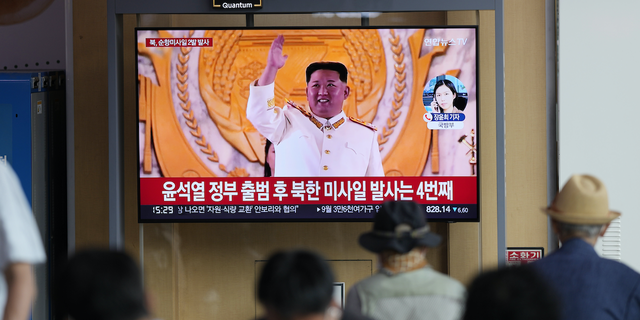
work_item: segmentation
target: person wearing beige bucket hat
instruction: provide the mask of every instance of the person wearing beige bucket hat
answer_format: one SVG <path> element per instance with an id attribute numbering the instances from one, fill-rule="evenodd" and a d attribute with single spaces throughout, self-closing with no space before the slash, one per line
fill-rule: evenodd
<path id="1" fill-rule="evenodd" d="M 374 219 L 373 230 L 360 235 L 359 242 L 362 247 L 378 255 L 381 268 L 379 272 L 355 284 L 348 292 L 345 311 L 363 315 L 379 320 L 391 319 L 395 320 L 416 319 L 459 319 L 462 313 L 466 291 L 458 281 L 436 271 L 429 266 L 426 256 L 428 248 L 437 246 L 442 238 L 431 231 L 425 217 L 425 210 L 417 203 L 410 201 L 387 201 L 382 204 Z"/>
<path id="2" fill-rule="evenodd" d="M 609 210 L 607 189 L 601 181 L 595 177 L 588 175 L 574 175 L 565 185 L 548 208 L 542 210 L 557 221 L 573 224 L 594 225 L 602 225 L 610 222 L 621 215 L 619 212 Z"/>
<path id="3" fill-rule="evenodd" d="M 640 319 L 640 274 L 623 264 L 615 261 L 599 257 L 594 248 L 598 238 L 603 236 L 612 221 L 622 214 L 609 209 L 608 192 L 603 182 L 591 175 L 573 175 L 562 188 L 549 207 L 541 209 L 551 218 L 552 227 L 562 244 L 561 248 L 532 265 L 555 290 L 560 300 L 562 315 L 562 319 L 600 320 L 613 319 Z"/>

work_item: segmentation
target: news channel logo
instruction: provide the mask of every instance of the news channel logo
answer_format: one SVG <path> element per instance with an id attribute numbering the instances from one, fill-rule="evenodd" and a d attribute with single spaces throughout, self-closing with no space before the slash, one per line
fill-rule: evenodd
<path id="1" fill-rule="evenodd" d="M 468 97 L 468 93 L 464 84 L 456 77 L 449 75 L 441 75 L 431 79 L 424 88 L 423 93 L 423 103 L 426 111 L 423 115 L 423 120 L 428 123 L 432 121 L 436 118 L 441 118 L 434 115 L 434 114 L 457 113 L 463 113 Z"/>

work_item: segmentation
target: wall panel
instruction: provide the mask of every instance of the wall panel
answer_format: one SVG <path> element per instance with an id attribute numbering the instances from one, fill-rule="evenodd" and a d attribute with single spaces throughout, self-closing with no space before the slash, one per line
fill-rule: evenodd
<path id="1" fill-rule="evenodd" d="M 73 32 L 74 78 L 74 129 L 75 143 L 73 147 L 75 152 L 75 186 L 76 248 L 91 246 L 108 246 L 109 237 L 108 226 L 109 205 L 108 200 L 108 130 L 107 57 L 107 1 L 73 0 L 73 16 L 74 28 Z"/>
<path id="2" fill-rule="evenodd" d="M 640 234 L 636 231 L 640 226 L 640 216 L 637 203 L 637 183 L 640 173 L 637 160 L 640 156 L 640 150 L 633 148 L 628 141 L 635 141 L 640 110 L 634 93 L 640 86 L 640 62 L 638 55 L 640 44 L 637 40 L 640 21 L 636 16 L 640 10 L 640 2 L 635 0 L 619 0 L 609 1 L 605 4 L 592 0 L 585 1 L 568 0 L 557 2 L 559 16 L 563 18 L 559 22 L 558 37 L 563 41 L 558 50 L 558 86 L 561 90 L 558 98 L 558 174 L 560 187 L 574 174 L 591 174 L 602 180 L 607 187 L 611 209 L 622 213 L 621 219 L 612 225 L 620 223 L 620 229 L 611 227 L 605 236 L 608 241 L 598 241 L 596 252 L 611 258 L 619 258 L 622 262 L 640 272 L 640 256 L 639 252 Z M 593 50 L 587 45 L 592 39 L 605 39 L 614 46 L 605 50 Z M 611 109 L 624 115 L 611 122 L 603 120 Z"/>
<path id="3" fill-rule="evenodd" d="M 468 223 L 457 223 L 448 225 L 449 236 L 448 239 L 449 250 L 448 261 L 448 274 L 467 285 L 479 271 L 481 257 L 483 253 L 480 246 L 480 223 L 470 222 Z M 480 125 L 479 124 L 478 144 L 481 145 L 479 155 L 479 169 L 481 179 L 484 179 L 486 168 L 496 166 L 483 161 L 485 153 L 484 146 L 487 139 L 493 131 L 493 127 L 488 127 L 484 125 L 485 106 L 481 100 L 483 96 L 489 88 L 485 88 L 481 80 L 479 81 L 478 90 L 479 103 L 478 110 Z M 479 25 L 480 32 L 484 26 L 478 24 L 478 11 L 458 11 L 456 12 L 447 12 L 446 19 L 448 25 Z M 482 43 L 479 36 L 478 46 L 479 52 L 478 58 L 479 60 L 479 76 L 482 76 L 482 71 L 486 70 L 483 62 L 487 60 L 482 51 Z M 485 210 L 481 196 L 480 216 L 483 222 L 487 220 L 484 218 Z M 486 73 L 495 72 L 493 69 Z"/>
<path id="4" fill-rule="evenodd" d="M 547 232 L 546 219 L 538 210 L 546 203 L 546 152 L 545 38 L 544 1 L 533 1 L 525 3 L 517 1 L 505 1 L 505 60 L 506 124 L 507 150 L 506 154 L 507 172 L 507 246 L 527 246 L 546 247 Z M 449 226 L 449 267 L 450 275 L 468 284 L 478 272 L 492 269 L 498 265 L 497 238 L 496 150 L 495 83 L 495 15 L 494 11 L 480 11 L 475 14 L 468 12 L 448 12 L 447 23 L 460 25 L 477 23 L 479 27 L 479 96 L 480 132 L 479 139 L 481 220 L 480 224 L 453 224 Z"/>
<path id="5" fill-rule="evenodd" d="M 480 226 L 481 264 L 483 271 L 498 266 L 497 233 L 497 196 L 496 141 L 496 113 L 495 42 L 495 13 L 491 11 L 479 11 L 479 47 L 480 65 L 479 78 L 480 94 L 479 98 L 480 104 L 480 129 L 484 133 L 479 145 L 483 152 L 478 155 L 481 162 L 480 169 L 482 173 L 480 184 L 481 217 Z"/>
<path id="6" fill-rule="evenodd" d="M 123 16 L 123 119 L 123 134 L 125 138 L 123 147 L 124 159 L 123 169 L 124 173 L 124 208 L 125 212 L 124 223 L 125 250 L 131 254 L 137 259 L 139 258 L 139 229 L 137 221 L 137 205 L 138 201 L 137 192 L 137 173 L 138 169 L 137 158 L 137 150 L 138 146 L 136 137 L 137 125 L 137 116 L 136 101 L 137 97 L 136 82 L 136 65 L 137 59 L 134 53 L 135 47 L 135 38 L 134 29 L 137 24 L 137 20 L 136 15 L 128 14 Z"/>
<path id="7" fill-rule="evenodd" d="M 370 228 L 370 223 L 204 223 L 190 224 L 144 224 L 144 268 L 148 286 L 157 300 L 157 316 L 164 319 L 220 318 L 231 319 L 251 319 L 255 314 L 255 261 L 266 260 L 270 254 L 277 250 L 297 248 L 307 248 L 315 250 L 330 260 L 355 261 L 367 261 L 369 268 L 364 268 L 358 263 L 342 265 L 335 269 L 337 281 L 346 283 L 346 290 L 357 281 L 371 274 L 371 265 L 376 263 L 375 256 L 357 245 L 358 236 Z"/>
<path id="8" fill-rule="evenodd" d="M 507 247 L 547 247 L 547 218 L 539 209 L 546 206 L 547 202 L 546 125 L 546 73 L 545 28 L 545 0 L 527 1 L 505 0 L 505 67 L 506 171 L 507 195 L 506 199 L 507 225 Z"/>

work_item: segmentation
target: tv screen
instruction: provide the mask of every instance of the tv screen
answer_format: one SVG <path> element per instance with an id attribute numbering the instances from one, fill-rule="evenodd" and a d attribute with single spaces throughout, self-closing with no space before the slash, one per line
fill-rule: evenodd
<path id="1" fill-rule="evenodd" d="M 478 180 L 477 29 L 473 27 L 385 27 L 339 28 L 136 29 L 137 49 L 139 172 L 139 222 L 247 221 L 370 221 L 384 200 L 412 200 L 421 203 L 430 221 L 478 221 Z"/>

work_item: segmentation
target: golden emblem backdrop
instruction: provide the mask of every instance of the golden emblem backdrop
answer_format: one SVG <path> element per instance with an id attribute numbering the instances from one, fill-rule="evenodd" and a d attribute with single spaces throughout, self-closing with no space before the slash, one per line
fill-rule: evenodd
<path id="1" fill-rule="evenodd" d="M 308 64 L 315 61 L 341 61 L 349 70 L 349 85 L 353 91 L 343 107 L 347 115 L 371 122 L 378 116 L 378 139 L 381 150 L 386 149 L 383 164 L 386 174 L 397 176 L 418 176 L 423 172 L 432 143 L 432 134 L 422 119 L 424 111 L 422 96 L 432 58 L 445 52 L 447 47 L 437 47 L 420 57 L 424 30 L 419 30 L 402 40 L 392 29 L 383 39 L 376 29 L 320 29 L 314 30 L 207 30 L 201 37 L 212 38 L 213 47 L 147 48 L 144 43 L 138 43 L 138 54 L 151 60 L 155 78 L 139 75 L 139 118 L 145 124 L 144 145 L 141 157 L 143 173 L 151 173 L 154 154 L 162 176 L 169 177 L 217 176 L 213 167 L 229 176 L 250 176 L 246 168 L 222 162 L 217 150 L 230 146 L 250 163 L 264 164 L 264 139 L 246 118 L 246 108 L 249 92 L 249 84 L 259 78 L 264 67 L 271 43 L 278 34 L 284 34 L 285 42 L 283 50 L 289 57 L 285 65 L 278 73 L 275 83 L 275 105 L 283 106 L 285 98 L 303 106 L 307 105 L 305 90 L 305 69 Z M 194 106 L 197 101 L 204 101 L 206 113 L 219 132 L 220 139 L 214 140 L 204 133 Z M 378 114 L 385 93 L 393 99 L 384 113 Z M 158 37 L 169 38 L 174 36 L 169 31 L 158 31 Z M 181 37 L 192 37 L 195 31 L 188 31 Z M 389 142 L 389 136 L 395 132 L 394 144 Z M 437 172 L 437 159 L 432 159 L 432 165 Z M 201 96 L 197 98 L 193 97 L 195 91 Z M 385 53 L 385 45 L 391 52 Z M 189 87 L 198 86 L 199 91 Z"/>

